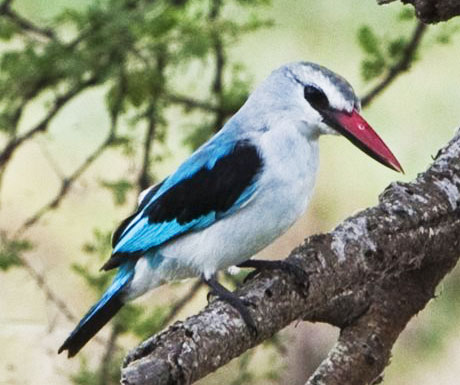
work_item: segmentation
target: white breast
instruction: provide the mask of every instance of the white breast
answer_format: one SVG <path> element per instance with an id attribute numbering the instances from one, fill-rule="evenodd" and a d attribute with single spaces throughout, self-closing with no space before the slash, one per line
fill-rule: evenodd
<path id="1" fill-rule="evenodd" d="M 165 259 L 165 265 L 172 258 L 171 264 L 175 268 L 165 280 L 183 278 L 204 273 L 208 277 L 220 270 L 244 261 L 271 243 L 288 229 L 304 212 L 311 196 L 318 164 L 318 145 L 316 140 L 308 141 L 293 128 L 287 132 L 276 130 L 266 132 L 257 139 L 264 162 L 264 168 L 258 180 L 259 187 L 256 193 L 245 206 L 233 214 L 218 221 L 206 229 L 184 235 L 157 250 Z M 167 267 L 163 268 L 163 273 L 167 273 Z"/>

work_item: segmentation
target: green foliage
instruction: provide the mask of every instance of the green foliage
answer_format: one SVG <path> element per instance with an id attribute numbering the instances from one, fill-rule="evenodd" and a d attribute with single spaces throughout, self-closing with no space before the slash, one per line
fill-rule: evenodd
<path id="1" fill-rule="evenodd" d="M 209 15 L 210 1 L 170 1 L 148 2 L 137 0 L 102 0 L 80 9 L 66 9 L 58 14 L 51 23 L 59 30 L 73 31 L 73 35 L 64 39 L 58 33 L 54 39 L 26 39 L 23 47 L 13 44 L 4 52 L 0 60 L 0 131 L 12 137 L 16 134 L 19 119 L 25 106 L 33 99 L 45 92 L 58 95 L 74 89 L 86 88 L 85 81 L 92 78 L 91 85 L 110 83 L 106 96 L 107 110 L 137 116 L 136 123 L 138 128 L 139 119 L 146 119 L 146 111 L 155 103 L 156 121 L 164 123 L 157 131 L 156 140 L 161 143 L 167 140 L 162 105 L 167 105 L 166 95 L 176 92 L 166 80 L 165 71 L 170 75 L 197 60 L 206 68 L 213 53 L 216 36 L 228 46 L 239 39 L 241 35 L 271 25 L 271 22 L 260 17 L 257 9 L 270 3 L 266 0 L 240 1 L 228 1 L 226 7 L 247 7 L 246 17 L 233 18 L 222 16 L 211 21 Z M 225 86 L 221 109 L 234 112 L 246 95 L 250 84 L 242 76 L 241 66 L 238 73 L 233 75 Z M 213 122 L 205 118 L 205 124 L 193 127 L 189 140 L 191 147 L 195 147 L 221 127 L 213 127 Z M 0 19 L 0 37 L 8 41 L 23 36 L 23 32 L 6 19 Z M 125 136 L 119 138 L 115 137 L 111 143 L 128 156 L 134 156 L 133 143 L 135 136 Z M 116 204 L 122 204 L 128 191 L 128 184 L 104 185 L 112 190 Z"/>
<path id="2" fill-rule="evenodd" d="M 99 385 L 100 374 L 96 371 L 89 368 L 86 358 L 80 358 L 80 370 L 75 374 L 71 376 L 72 382 L 76 385 Z"/>
<path id="3" fill-rule="evenodd" d="M 249 369 L 249 365 L 252 358 L 254 354 L 254 350 L 249 350 L 241 355 L 238 360 L 239 371 L 237 377 L 229 385 L 243 385 L 250 384 L 254 382 L 254 377 L 253 373 Z"/>
<path id="4" fill-rule="evenodd" d="M 285 367 L 285 363 L 278 358 L 287 354 L 287 348 L 285 345 L 285 338 L 282 338 L 279 334 L 275 334 L 270 338 L 263 342 L 263 346 L 266 348 L 271 348 L 269 359 L 270 363 L 269 368 L 270 368 L 265 374 L 265 378 L 278 383 L 280 379 L 280 375 Z"/>
<path id="5" fill-rule="evenodd" d="M 398 16 L 401 21 L 411 21 L 415 19 L 415 11 L 413 7 L 409 6 L 404 6 L 406 7 L 403 7 Z"/>
<path id="6" fill-rule="evenodd" d="M 21 258 L 21 254 L 31 249 L 32 245 L 28 240 L 14 239 L 8 239 L 5 234 L 0 234 L 0 270 L 5 271 L 14 266 L 20 266 L 23 264 Z"/>
<path id="7" fill-rule="evenodd" d="M 126 179 L 121 179 L 113 182 L 107 181 L 101 181 L 101 186 L 112 192 L 115 205 L 122 205 L 126 203 L 127 195 L 132 189 L 134 187 L 133 183 Z"/>
<path id="8" fill-rule="evenodd" d="M 84 279 L 88 286 L 91 287 L 99 296 L 107 288 L 113 277 L 113 273 L 106 273 L 102 274 L 96 269 L 94 269 L 94 263 L 90 263 L 86 265 L 75 263 L 71 266 L 73 270 Z M 111 232 L 104 232 L 97 229 L 93 231 L 93 242 L 87 242 L 83 247 L 84 252 L 88 254 L 92 257 L 92 261 L 102 264 L 102 262 L 110 256 L 111 250 Z"/>
<path id="9" fill-rule="evenodd" d="M 83 265 L 79 263 L 72 264 L 72 269 L 86 281 L 87 285 L 93 289 L 100 294 L 106 289 L 111 281 L 113 274 L 108 273 L 102 274 L 99 272 L 94 274 L 92 269 L 88 266 Z"/>
<path id="10" fill-rule="evenodd" d="M 15 35 L 18 31 L 17 27 L 11 22 L 8 20 L 4 19 L 0 19 L 0 40 L 7 41 L 11 40 Z"/>
<path id="11" fill-rule="evenodd" d="M 93 232 L 93 236 L 94 238 L 92 242 L 85 243 L 83 247 L 83 251 L 88 254 L 96 256 L 100 260 L 107 257 L 110 253 L 111 249 L 111 232 L 106 232 L 96 229 Z"/>
<path id="12" fill-rule="evenodd" d="M 235 64 L 231 70 L 231 79 L 230 84 L 224 91 L 222 98 L 222 106 L 224 110 L 231 111 L 237 111 L 247 98 L 249 94 L 250 90 L 250 85 L 252 81 L 244 71 L 243 66 L 239 64 Z"/>
<path id="13" fill-rule="evenodd" d="M 123 359 L 122 352 L 118 351 L 109 360 L 95 370 L 91 368 L 89 362 L 84 357 L 80 358 L 80 370 L 75 374 L 71 375 L 71 380 L 74 385 L 115 385 L 119 383 L 121 373 L 120 370 L 120 363 Z"/>
<path id="14" fill-rule="evenodd" d="M 364 80 L 368 81 L 380 76 L 384 72 L 386 64 L 385 57 L 381 47 L 382 43 L 378 36 L 373 31 L 369 26 L 363 26 L 358 31 L 358 41 L 362 49 L 366 55 L 366 57 L 361 64 L 361 72 Z"/>
<path id="15" fill-rule="evenodd" d="M 187 95 L 187 90 L 199 87 L 201 100 L 190 97 L 191 103 L 183 103 L 185 113 L 192 112 L 195 124 L 182 125 L 187 129 L 185 143 L 195 149 L 222 127 L 222 122 L 238 109 L 246 98 L 252 81 L 241 64 L 229 60 L 228 49 L 245 34 L 272 26 L 272 22 L 262 17 L 261 7 L 269 4 L 271 0 L 188 0 L 98 0 L 85 7 L 61 11 L 46 24 L 54 26 L 54 38 L 28 33 L 9 20 L 0 16 L 0 39 L 2 43 L 0 62 L 0 137 L 7 142 L 28 131 L 29 117 L 19 131 L 18 125 L 24 110 L 35 101 L 46 101 L 45 112 L 50 112 L 58 102 L 57 109 L 65 105 L 62 95 L 83 93 L 88 87 L 99 86 L 105 93 L 106 109 L 114 127 L 121 119 L 128 127 L 119 132 L 115 128 L 107 147 L 135 160 L 138 165 L 142 156 L 140 149 L 145 148 L 145 127 L 153 122 L 155 130 L 152 140 L 155 153 L 148 157 L 152 162 L 161 158 L 170 127 L 178 125 L 174 117 L 170 120 L 171 95 Z M 105 357 L 99 362 L 92 357 L 87 361 L 83 350 L 80 369 L 71 379 L 76 385 L 118 384 L 120 373 L 119 364 L 125 352 L 118 345 L 120 335 L 142 340 L 162 329 L 170 318 L 172 306 L 164 304 L 146 307 L 130 303 L 126 305 L 111 322 L 110 341 L 116 345 L 112 352 L 104 334 L 97 336 L 104 341 Z M 399 22 L 389 38 L 368 26 L 361 26 L 357 38 L 363 52 L 362 75 L 367 82 L 386 74 L 401 58 L 408 43 L 407 35 L 401 32 L 408 21 L 414 21 L 413 7 L 405 7 L 398 17 Z M 96 230 L 91 241 L 82 248 L 88 255 L 87 261 L 73 264 L 74 270 L 97 297 L 109 286 L 115 272 L 99 272 L 98 268 L 111 254 L 111 232 Z M 119 175 L 112 180 L 102 180 L 100 185 L 111 192 L 115 205 L 125 205 L 129 194 L 138 188 L 138 175 Z M 2 236 L 0 250 L 0 270 L 21 265 L 21 255 L 32 246 L 27 240 L 9 239 Z M 262 344 L 270 353 L 270 369 L 261 375 L 265 381 L 278 381 L 282 367 L 279 358 L 284 351 L 280 337 L 276 336 Z M 239 372 L 232 384 L 249 384 L 258 381 L 251 368 L 253 350 L 242 355 L 237 362 Z M 419 342 L 425 349 L 442 345 L 444 338 L 439 331 L 449 327 L 445 319 L 434 320 L 435 327 L 424 332 Z M 221 91 L 216 91 L 212 85 L 216 72 L 216 49 L 220 44 L 224 61 Z M 451 23 L 437 35 L 438 42 L 448 43 L 459 28 Z M 241 284 L 250 270 L 243 270 L 235 276 L 225 275 L 226 285 L 234 288 Z M 442 311 L 457 319 L 459 311 L 455 306 L 448 306 Z M 192 79 L 186 74 L 189 68 L 200 69 L 202 75 Z M 218 4 L 219 11 L 211 17 L 211 9 Z"/>
<path id="16" fill-rule="evenodd" d="M 185 137 L 184 144 L 188 145 L 192 150 L 196 149 L 208 139 L 216 130 L 214 126 L 214 120 L 209 120 L 199 124 L 191 125 L 190 124 L 188 128 L 189 134 Z"/>
<path id="17" fill-rule="evenodd" d="M 397 63 L 402 59 L 405 50 L 409 42 L 408 36 L 401 34 L 397 34 L 393 37 L 386 37 L 378 35 L 372 27 L 365 25 L 359 28 L 357 34 L 357 40 L 364 54 L 364 58 L 361 63 L 361 72 L 362 78 L 366 81 L 370 81 L 375 79 L 387 72 Z M 414 11 L 410 8 L 404 8 L 398 16 L 398 20 L 400 24 L 410 21 L 415 20 Z"/>
<path id="18" fill-rule="evenodd" d="M 253 81 L 244 72 L 244 67 L 240 64 L 235 64 L 231 67 L 230 80 L 230 85 L 224 89 L 223 93 L 220 96 L 220 106 L 223 111 L 236 112 L 248 97 L 250 85 Z M 196 149 L 210 137 L 223 127 L 215 127 L 215 119 L 211 119 L 198 123 L 200 124 L 189 125 L 188 129 L 189 133 L 185 138 L 185 144 L 189 146 L 192 149 Z"/>
<path id="19" fill-rule="evenodd" d="M 398 61 L 401 60 L 404 50 L 408 43 L 407 38 L 403 37 L 399 37 L 389 42 L 387 49 L 389 57 L 394 61 Z"/>
<path id="20" fill-rule="evenodd" d="M 439 25 L 439 27 L 437 33 L 436 32 L 434 43 L 445 44 L 443 45 L 451 43 L 454 36 L 460 32 L 460 22 L 459 22 L 455 20 L 451 20 L 453 21 L 447 24 L 443 24 Z"/>

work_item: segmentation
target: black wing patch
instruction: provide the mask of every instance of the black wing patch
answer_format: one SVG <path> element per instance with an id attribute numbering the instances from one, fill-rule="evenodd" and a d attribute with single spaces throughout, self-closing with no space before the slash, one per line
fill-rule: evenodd
<path id="1" fill-rule="evenodd" d="M 256 176 L 260 171 L 263 165 L 262 159 L 258 153 L 257 148 L 248 141 L 239 141 L 230 153 L 217 160 L 212 169 L 204 167 L 188 178 L 184 179 L 173 186 L 155 200 L 145 211 L 150 223 L 158 223 L 170 221 L 176 219 L 179 224 L 184 224 L 212 212 L 224 212 L 230 209 L 234 203 L 238 200 L 245 189 L 253 183 Z"/>
<path id="2" fill-rule="evenodd" d="M 141 202 L 137 211 L 123 221 L 115 231 L 112 238 L 112 246 L 115 247 L 125 229 L 140 212 L 144 210 L 143 215 L 148 217 L 150 223 L 158 223 L 169 222 L 175 219 L 180 225 L 184 224 L 213 212 L 227 212 L 242 195 L 255 181 L 256 177 L 263 167 L 263 160 L 259 155 L 256 147 L 247 141 L 240 141 L 234 147 L 231 152 L 217 160 L 211 169 L 204 167 L 189 177 L 182 180 L 168 189 L 161 195 L 152 200 L 162 183 L 157 185 L 148 192 Z M 119 266 L 125 258 L 139 258 L 143 253 L 128 253 L 117 253 L 111 257 L 101 269 L 108 270 Z"/>

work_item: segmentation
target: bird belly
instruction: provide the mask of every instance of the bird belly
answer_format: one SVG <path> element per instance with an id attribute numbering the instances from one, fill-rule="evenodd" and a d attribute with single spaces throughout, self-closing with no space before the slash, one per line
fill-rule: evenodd
<path id="1" fill-rule="evenodd" d="M 160 286 L 166 282 L 179 280 L 195 276 L 199 273 L 190 266 L 186 266 L 177 259 L 171 258 L 165 258 L 156 250 L 152 250 L 136 261 L 134 278 L 124 292 L 124 300 L 132 300 L 142 295 L 150 290 Z"/>

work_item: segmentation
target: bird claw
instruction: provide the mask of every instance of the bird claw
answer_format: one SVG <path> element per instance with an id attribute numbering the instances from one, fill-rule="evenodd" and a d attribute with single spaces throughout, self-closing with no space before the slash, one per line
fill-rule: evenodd
<path id="1" fill-rule="evenodd" d="M 224 300 L 225 302 L 225 299 L 221 298 L 218 293 L 217 294 L 214 290 L 210 290 L 207 294 L 207 300 L 208 304 L 212 301 L 213 297 Z M 239 299 L 243 305 L 247 307 L 251 307 L 255 308 L 256 306 L 256 304 L 247 299 L 239 297 L 235 297 Z"/>
<path id="2" fill-rule="evenodd" d="M 252 302 L 247 299 L 238 297 L 238 296 L 228 290 L 217 282 L 215 279 L 211 278 L 212 279 L 203 279 L 212 289 L 208 292 L 207 299 L 209 303 L 211 297 L 214 296 L 232 306 L 240 315 L 248 328 L 251 335 L 255 338 L 258 334 L 256 325 L 247 307 L 256 307 L 255 303 Z"/>
<path id="3" fill-rule="evenodd" d="M 222 299 L 229 304 L 238 311 L 246 325 L 250 333 L 254 338 L 257 337 L 258 333 L 256 325 L 253 319 L 248 310 L 248 307 L 255 306 L 255 304 L 245 299 L 241 299 L 240 297 L 235 296 L 235 298 L 230 299 L 226 298 Z"/>
<path id="4" fill-rule="evenodd" d="M 281 269 L 294 276 L 297 285 L 298 285 L 302 287 L 306 290 L 308 289 L 309 285 L 309 277 L 307 273 L 301 268 L 296 265 L 293 264 L 285 261 L 280 261 L 279 260 Z"/>
<path id="5" fill-rule="evenodd" d="M 249 300 L 244 298 L 240 298 L 242 303 L 247 307 L 249 307 L 256 308 L 256 304 L 253 302 Z"/>
<path id="6" fill-rule="evenodd" d="M 245 278 L 243 282 L 245 283 L 256 275 L 262 270 L 280 270 L 284 271 L 293 276 L 297 285 L 301 287 L 305 290 L 308 290 L 309 284 L 309 278 L 307 273 L 301 268 L 289 262 L 276 260 L 278 261 L 253 260 L 249 260 L 237 266 L 242 267 L 250 267 L 256 269 L 248 274 Z"/>

